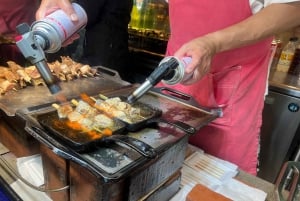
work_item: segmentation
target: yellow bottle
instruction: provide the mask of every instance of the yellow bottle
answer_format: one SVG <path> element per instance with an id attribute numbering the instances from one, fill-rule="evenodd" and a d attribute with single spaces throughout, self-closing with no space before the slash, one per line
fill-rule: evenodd
<path id="1" fill-rule="evenodd" d="M 129 26 L 134 29 L 139 29 L 143 28 L 143 24 L 142 20 L 143 16 L 144 2 L 144 0 L 134 0 L 133 3 L 133 5 L 131 13 L 131 20 Z"/>
<path id="2" fill-rule="evenodd" d="M 288 72 L 290 66 L 293 59 L 294 55 L 297 45 L 298 38 L 296 37 L 292 37 L 287 44 L 283 49 L 280 56 L 277 66 L 276 70 L 282 72 Z"/>
<path id="3" fill-rule="evenodd" d="M 134 29 L 137 29 L 138 27 L 138 22 L 140 17 L 137 7 L 135 0 L 134 2 L 131 13 L 131 20 L 129 26 Z"/>

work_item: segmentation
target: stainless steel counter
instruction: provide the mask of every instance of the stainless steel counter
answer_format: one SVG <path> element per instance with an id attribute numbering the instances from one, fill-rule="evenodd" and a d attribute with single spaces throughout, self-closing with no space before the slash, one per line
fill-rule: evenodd
<path id="1" fill-rule="evenodd" d="M 288 160 L 293 160 L 295 153 L 298 152 L 299 142 L 300 106 L 300 79 L 296 76 L 281 72 L 271 70 L 269 77 L 269 89 L 268 94 L 265 99 L 265 103 L 263 113 L 263 121 L 261 129 L 261 149 L 259 159 L 259 163 L 260 161 L 258 176 L 273 183 L 277 176 L 283 163 Z"/>
<path id="2" fill-rule="evenodd" d="M 286 73 L 277 71 L 272 69 L 270 72 L 269 77 L 269 89 L 272 90 L 292 96 L 300 98 L 300 77 Z"/>

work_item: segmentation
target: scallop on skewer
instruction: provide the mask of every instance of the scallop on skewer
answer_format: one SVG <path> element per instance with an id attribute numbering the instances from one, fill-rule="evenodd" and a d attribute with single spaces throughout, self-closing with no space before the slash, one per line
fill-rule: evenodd
<path id="1" fill-rule="evenodd" d="M 73 109 L 71 105 L 69 104 L 59 105 L 55 103 L 53 103 L 52 106 L 53 107 L 57 110 L 58 117 L 61 118 L 67 118 L 69 113 L 73 111 Z"/>
<path id="2" fill-rule="evenodd" d="M 83 117 L 77 121 L 81 124 L 84 124 L 85 127 L 88 127 L 102 133 L 103 133 L 105 129 L 105 133 L 107 133 L 107 129 L 112 127 L 114 126 L 114 122 L 111 118 L 106 115 L 101 113 L 97 109 L 92 107 L 88 104 L 85 102 L 81 100 L 78 101 L 74 99 L 70 100 L 76 107 L 73 113 L 77 113 L 76 112 L 82 116 Z M 70 118 L 75 119 L 72 117 L 76 115 L 71 113 L 69 117 L 70 120 Z"/>

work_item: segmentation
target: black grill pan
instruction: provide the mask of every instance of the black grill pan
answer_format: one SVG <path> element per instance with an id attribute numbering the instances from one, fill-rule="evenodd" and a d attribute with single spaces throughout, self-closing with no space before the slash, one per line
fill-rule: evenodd
<path id="1" fill-rule="evenodd" d="M 100 143 L 105 136 L 103 134 L 95 132 L 91 133 L 86 132 L 79 129 L 73 129 L 68 126 L 68 119 L 62 119 L 58 117 L 57 111 L 51 111 L 51 112 L 38 115 L 37 119 L 42 126 L 53 135 L 54 138 L 66 144 L 76 151 L 81 152 L 89 151 L 96 144 Z M 122 133 L 125 128 L 125 124 L 120 121 L 113 118 L 114 124 L 110 129 L 113 135 L 118 133 Z"/>
<path id="2" fill-rule="evenodd" d="M 125 145 L 133 149 L 145 157 L 150 158 L 156 158 L 157 154 L 154 148 L 144 142 L 134 138 L 124 135 L 125 124 L 118 120 L 114 118 L 115 124 L 111 129 L 113 134 L 109 136 L 103 136 L 98 138 L 90 137 L 87 133 L 80 130 L 75 130 L 70 128 L 66 123 L 67 120 L 61 119 L 58 116 L 57 111 L 52 111 L 47 113 L 39 114 L 36 118 L 43 127 L 46 130 L 58 141 L 64 145 L 70 147 L 75 151 L 79 153 L 88 152 L 94 150 L 98 146 L 102 144 L 113 143 L 120 143 Z"/>

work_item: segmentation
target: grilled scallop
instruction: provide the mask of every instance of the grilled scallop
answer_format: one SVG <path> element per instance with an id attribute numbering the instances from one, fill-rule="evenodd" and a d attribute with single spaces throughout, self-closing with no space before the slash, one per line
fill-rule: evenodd
<path id="1" fill-rule="evenodd" d="M 74 111 L 70 112 L 67 116 L 67 118 L 70 120 L 68 121 L 75 122 L 79 122 L 83 117 L 80 113 L 76 111 Z"/>
<path id="2" fill-rule="evenodd" d="M 81 114 L 83 115 L 87 115 L 85 114 L 89 113 L 89 111 L 93 109 L 89 104 L 81 100 L 80 99 L 77 103 L 75 110 L 76 111 Z"/>
<path id="3" fill-rule="evenodd" d="M 67 118 L 69 113 L 73 112 L 73 109 L 71 105 L 69 104 L 59 105 L 55 103 L 51 105 L 53 106 L 51 107 L 54 107 L 57 111 L 58 117 L 61 118 Z"/>
<path id="4" fill-rule="evenodd" d="M 97 127 L 104 128 L 109 128 L 113 127 L 114 122 L 111 118 L 106 116 L 107 115 L 101 114 L 99 114 L 95 116 L 94 119 L 94 124 L 93 126 L 97 128 Z"/>

